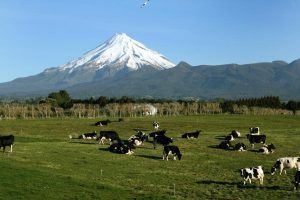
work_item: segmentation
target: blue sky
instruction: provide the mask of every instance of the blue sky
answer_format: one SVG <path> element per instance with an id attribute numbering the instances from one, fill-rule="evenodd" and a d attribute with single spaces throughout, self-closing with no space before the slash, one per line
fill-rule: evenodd
<path id="1" fill-rule="evenodd" d="M 300 57 L 300 0 L 150 0 L 149 4 L 141 10 L 140 6 L 144 0 L 53 0 L 49 1 L 35 0 L 0 0 L 0 82 L 10 81 L 15 78 L 33 75 L 41 72 L 48 67 L 56 67 L 78 57 L 99 45 L 116 33 L 123 32 L 150 48 L 163 54 L 175 63 L 185 61 L 193 65 L 208 64 L 217 64 L 236 63 L 240 64 L 267 61 L 282 60 L 290 62 Z"/>

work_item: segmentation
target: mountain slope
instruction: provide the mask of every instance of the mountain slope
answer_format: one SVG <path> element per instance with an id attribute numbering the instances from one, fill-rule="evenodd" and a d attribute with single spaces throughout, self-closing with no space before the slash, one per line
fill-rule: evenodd
<path id="1" fill-rule="evenodd" d="M 140 97 L 149 96 L 160 98 L 173 98 L 196 97 L 204 99 L 219 98 L 231 98 L 229 99 L 248 97 L 258 97 L 268 95 L 274 95 L 279 96 L 284 99 L 300 98 L 300 79 L 298 75 L 300 74 L 300 62 L 296 61 L 289 64 L 277 61 L 269 63 L 261 63 L 242 65 L 231 64 L 227 65 L 211 66 L 199 65 L 201 66 L 191 66 L 185 63 L 181 63 L 173 68 L 156 72 L 142 74 L 139 72 L 132 73 L 125 77 L 119 78 L 109 78 L 92 83 L 80 84 L 67 89 L 74 97 L 106 96 L 120 96 L 124 95 Z"/>
<path id="2" fill-rule="evenodd" d="M 72 86 L 76 84 L 95 81 L 103 79 L 103 78 L 116 76 L 121 77 L 133 71 L 140 70 L 147 68 L 152 71 L 167 69 L 174 67 L 175 65 L 162 55 L 154 51 L 149 49 L 139 42 L 129 37 L 125 33 L 115 35 L 104 43 L 96 48 L 86 53 L 82 56 L 68 63 L 55 68 L 48 68 L 41 73 L 33 76 L 16 79 L 10 82 L 0 84 L 0 95 L 7 94 L 13 95 L 32 94 L 44 92 Z"/>

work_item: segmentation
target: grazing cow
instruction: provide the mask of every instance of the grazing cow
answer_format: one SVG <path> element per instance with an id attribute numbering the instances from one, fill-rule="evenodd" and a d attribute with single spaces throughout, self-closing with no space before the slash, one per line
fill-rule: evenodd
<path id="1" fill-rule="evenodd" d="M 298 168 L 299 171 L 300 169 L 300 157 L 284 157 L 277 159 L 275 163 L 271 169 L 271 175 L 274 175 L 277 169 L 279 169 L 279 173 L 281 176 L 283 169 L 286 174 L 286 170 L 284 170 L 284 168 L 290 168 L 290 169 L 294 168 Z"/>
<path id="2" fill-rule="evenodd" d="M 95 130 L 94 132 L 90 133 L 85 133 L 79 136 L 78 139 L 97 139 L 97 134 Z"/>
<path id="3" fill-rule="evenodd" d="M 127 154 L 129 155 L 133 153 L 133 151 L 132 151 L 130 146 L 126 145 L 121 142 L 117 142 L 119 143 L 114 143 L 110 145 L 108 149 L 109 149 L 110 152 L 114 153 L 123 154 Z"/>
<path id="4" fill-rule="evenodd" d="M 201 130 L 196 130 L 198 131 L 190 132 L 182 134 L 182 138 L 186 138 L 189 139 L 192 138 L 190 139 L 197 138 L 198 138 L 199 134 L 200 134 Z"/>
<path id="5" fill-rule="evenodd" d="M 104 144 L 104 140 L 109 140 L 110 142 L 110 143 L 115 140 L 117 141 L 121 141 L 120 140 L 118 133 L 114 131 L 100 131 L 100 136 L 96 139 L 100 141 L 98 142 Z"/>
<path id="6" fill-rule="evenodd" d="M 159 126 L 159 122 L 155 121 L 152 123 L 153 128 L 156 130 L 158 130 Z"/>
<path id="7" fill-rule="evenodd" d="M 143 131 L 138 131 L 136 135 L 132 135 L 128 140 L 128 141 L 136 146 L 140 146 L 141 145 L 146 141 L 148 140 L 148 135 L 142 132 Z"/>
<path id="8" fill-rule="evenodd" d="M 164 146 L 168 145 L 173 142 L 173 139 L 168 137 L 164 135 L 158 135 L 154 137 L 153 145 L 154 149 L 156 148 L 156 144 L 158 143 L 163 145 Z"/>
<path id="9" fill-rule="evenodd" d="M 223 141 L 217 146 L 221 149 L 227 150 L 231 150 L 233 148 L 230 142 L 231 141 Z"/>
<path id="10" fill-rule="evenodd" d="M 105 120 L 99 121 L 95 123 L 95 126 L 107 126 L 110 122 L 111 124 L 111 121 L 107 119 L 108 120 Z"/>
<path id="11" fill-rule="evenodd" d="M 249 130 L 250 134 L 253 135 L 259 135 L 260 134 L 259 127 L 250 127 Z"/>
<path id="12" fill-rule="evenodd" d="M 181 161 L 182 155 L 178 147 L 173 145 L 166 145 L 168 146 L 164 146 L 163 151 L 163 160 L 165 160 L 165 158 L 168 162 L 168 157 L 171 153 L 173 155 L 173 159 L 176 160 L 176 156 L 177 156 L 179 161 L 180 159 Z"/>
<path id="13" fill-rule="evenodd" d="M 264 154 L 268 154 L 273 153 L 276 148 L 275 147 L 273 144 L 269 144 L 269 145 L 264 144 L 258 151 L 263 153 Z"/>
<path id="14" fill-rule="evenodd" d="M 264 172 L 262 166 L 260 166 L 256 167 L 246 168 L 240 169 L 240 174 L 243 179 L 243 183 L 245 186 L 246 182 L 246 181 L 250 181 L 249 182 L 251 185 L 251 180 L 255 180 L 259 179 L 261 185 L 263 184 Z"/>
<path id="15" fill-rule="evenodd" d="M 265 144 L 266 139 L 266 135 L 254 135 L 248 134 L 246 135 L 249 141 L 252 146 L 253 149 L 254 147 L 254 143 L 261 143 Z"/>
<path id="16" fill-rule="evenodd" d="M 10 152 L 12 152 L 12 147 L 14 143 L 14 137 L 13 135 L 10 135 L 6 136 L 0 136 L 0 148 L 3 147 L 3 154 L 5 151 L 6 146 L 10 146 Z"/>
<path id="17" fill-rule="evenodd" d="M 155 137 L 159 135 L 162 136 L 160 135 L 165 135 L 166 131 L 167 130 L 162 130 L 158 131 L 152 132 L 149 134 L 149 136 L 154 138 Z"/>
<path id="18" fill-rule="evenodd" d="M 299 186 L 300 182 L 300 170 L 298 169 L 295 175 L 294 188 L 294 190 L 297 190 Z"/>
<path id="19" fill-rule="evenodd" d="M 243 143 L 238 143 L 234 146 L 234 150 L 241 151 L 246 151 L 246 145 Z"/>

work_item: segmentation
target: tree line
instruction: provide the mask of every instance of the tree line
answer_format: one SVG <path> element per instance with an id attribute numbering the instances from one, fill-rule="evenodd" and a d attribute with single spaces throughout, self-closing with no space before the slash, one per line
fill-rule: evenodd
<path id="1" fill-rule="evenodd" d="M 72 99 L 68 93 L 64 90 L 59 90 L 61 91 L 51 93 L 45 98 L 30 99 L 24 102 L 17 101 L 0 103 L 0 119 L 33 118 L 66 117 L 90 117 L 113 116 L 111 117 L 142 116 L 149 111 L 149 104 L 156 108 L 156 114 L 161 116 L 178 115 L 223 114 L 221 113 L 239 114 L 253 114 L 257 115 L 272 114 L 297 114 L 297 111 L 300 110 L 300 102 L 293 101 L 281 102 L 279 97 L 273 96 L 269 96 L 257 98 L 251 98 L 235 100 L 227 100 L 221 99 L 213 101 L 185 100 L 156 99 L 142 98 L 138 99 L 125 96 L 117 98 L 101 96 L 97 98 L 81 99 Z"/>

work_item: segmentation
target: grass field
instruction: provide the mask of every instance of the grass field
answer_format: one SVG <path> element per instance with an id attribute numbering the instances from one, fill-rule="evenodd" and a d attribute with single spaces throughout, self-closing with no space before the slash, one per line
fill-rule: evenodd
<path id="1" fill-rule="evenodd" d="M 228 115 L 202 116 L 125 118 L 125 122 L 115 122 L 106 127 L 95 127 L 90 125 L 99 119 L 58 119 L 14 120 L 0 121 L 0 134 L 15 134 L 15 144 L 12 153 L 0 153 L 0 199 L 273 199 L 300 199 L 300 191 L 293 192 L 291 183 L 296 170 L 288 170 L 286 175 L 270 175 L 270 170 L 276 159 L 285 156 L 299 156 L 300 132 L 300 116 L 250 116 Z M 93 141 L 70 140 L 67 135 L 104 130 L 116 130 L 124 140 L 135 133 L 134 128 L 140 128 L 152 130 L 152 123 L 155 119 L 160 122 L 160 128 L 167 130 L 167 135 L 175 138 L 175 144 L 181 149 L 183 156 L 182 161 L 162 161 L 162 146 L 154 150 L 150 142 L 134 150 L 134 155 L 122 155 L 110 153 L 107 149 L 108 145 L 100 145 Z M 263 155 L 253 151 L 239 152 L 221 150 L 213 147 L 221 142 L 219 137 L 227 134 L 234 128 L 242 133 L 242 138 L 237 141 L 250 145 L 245 136 L 251 126 L 259 126 L 262 133 L 267 134 L 267 143 L 273 143 L 277 148 L 275 153 L 271 155 Z M 264 186 L 259 186 L 258 180 L 251 185 L 242 186 L 242 180 L 238 172 L 240 168 L 249 167 L 263 165 L 265 172 Z M 198 140 L 185 140 L 180 138 L 181 133 L 195 130 L 202 129 L 202 134 Z M 256 150 L 262 145 L 256 145 Z"/>

